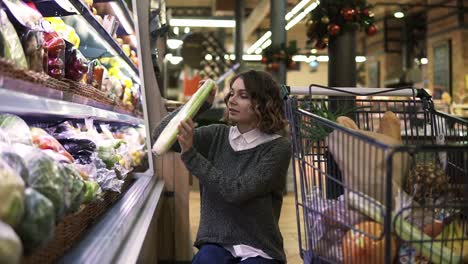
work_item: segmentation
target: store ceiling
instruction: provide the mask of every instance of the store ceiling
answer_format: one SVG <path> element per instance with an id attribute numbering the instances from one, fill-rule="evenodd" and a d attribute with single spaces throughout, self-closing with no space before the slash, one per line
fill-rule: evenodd
<path id="1" fill-rule="evenodd" d="M 217 18 L 226 18 L 233 19 L 235 7 L 235 0 L 193 0 L 189 1 L 185 0 L 167 0 L 166 5 L 167 9 L 171 12 L 173 18 L 182 17 Z M 270 4 L 271 0 L 244 0 L 245 9 L 244 40 L 247 46 L 253 43 L 267 31 L 269 30 L 270 24 Z M 387 3 L 404 4 L 410 2 L 410 0 L 401 0 L 397 1 L 387 0 L 367 0 L 371 4 L 378 4 L 373 10 L 376 16 L 381 16 L 386 10 L 398 8 L 398 6 L 389 7 L 378 5 L 381 3 Z M 226 46 L 232 46 L 234 32 L 233 28 L 225 30 L 226 42 Z M 296 5 L 302 0 L 287 0 L 287 11 L 291 10 Z M 219 29 L 213 28 L 199 28 L 195 31 L 215 32 Z M 298 30 L 305 30 L 304 25 L 300 26 L 306 21 L 304 19 L 299 25 Z M 413 0 L 412 3 L 424 0 Z"/>

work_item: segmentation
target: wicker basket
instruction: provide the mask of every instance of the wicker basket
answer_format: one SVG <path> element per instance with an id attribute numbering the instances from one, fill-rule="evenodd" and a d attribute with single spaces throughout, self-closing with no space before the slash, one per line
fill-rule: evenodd
<path id="1" fill-rule="evenodd" d="M 68 83 L 70 86 L 70 91 L 71 93 L 91 99 L 105 105 L 113 106 L 115 103 L 113 100 L 106 96 L 107 95 L 103 92 L 90 85 L 66 79 L 63 80 Z"/>
<path id="2" fill-rule="evenodd" d="M 89 204 L 82 205 L 79 211 L 73 214 L 66 215 L 56 226 L 54 238 L 44 247 L 35 251 L 31 254 L 24 257 L 22 263 L 26 264 L 49 263 L 53 263 L 75 244 L 80 241 L 81 237 L 94 222 L 129 189 L 133 181 L 131 174 L 129 174 L 123 184 L 121 193 L 111 192 L 105 192 L 102 197 L 98 200 Z"/>
<path id="3" fill-rule="evenodd" d="M 64 92 L 69 90 L 69 85 L 66 83 L 56 79 L 49 76 L 45 73 L 36 72 L 24 69 L 20 69 L 11 61 L 0 58 L 0 75 L 9 77 L 13 79 L 17 79 L 23 81 L 34 83 L 34 84 L 57 90 Z"/>

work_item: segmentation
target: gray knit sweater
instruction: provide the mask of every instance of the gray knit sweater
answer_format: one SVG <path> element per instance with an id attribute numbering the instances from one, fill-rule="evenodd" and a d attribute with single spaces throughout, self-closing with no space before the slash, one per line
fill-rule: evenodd
<path id="1" fill-rule="evenodd" d="M 194 145 L 192 149 L 182 154 L 182 159 L 186 167 L 194 176 L 198 177 L 200 182 L 201 206 L 200 223 L 195 245 L 199 247 L 206 243 L 214 243 L 222 245 L 232 245 L 245 244 L 262 250 L 274 259 L 286 263 L 286 259 L 283 247 L 283 239 L 278 226 L 282 204 L 287 172 L 291 157 L 290 142 L 287 138 L 281 137 L 259 145 L 253 148 L 236 152 L 231 147 L 229 141 L 229 127 L 225 125 L 211 125 L 195 129 L 194 138 Z M 153 135 L 156 139 L 177 110 L 167 116 L 156 129 Z M 173 146 L 173 150 L 179 150 L 178 142 Z"/>

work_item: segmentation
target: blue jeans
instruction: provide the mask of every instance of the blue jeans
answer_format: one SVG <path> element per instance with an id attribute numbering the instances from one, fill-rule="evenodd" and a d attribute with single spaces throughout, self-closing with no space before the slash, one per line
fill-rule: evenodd
<path id="1" fill-rule="evenodd" d="M 267 259 L 260 257 L 249 258 L 243 261 L 239 258 L 235 258 L 230 252 L 221 246 L 214 244 L 204 244 L 200 249 L 193 259 L 191 264 L 278 264 L 279 262 L 275 260 Z"/>

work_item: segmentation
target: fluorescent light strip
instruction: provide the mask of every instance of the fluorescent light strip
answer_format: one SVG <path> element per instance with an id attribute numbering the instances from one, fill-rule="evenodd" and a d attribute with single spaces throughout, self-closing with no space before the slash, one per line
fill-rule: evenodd
<path id="1" fill-rule="evenodd" d="M 178 49 L 183 43 L 183 41 L 178 39 L 168 39 L 167 42 L 168 47 L 171 49 Z"/>
<path id="2" fill-rule="evenodd" d="M 268 39 L 261 47 L 261 49 L 264 49 L 271 45 L 272 43 L 271 39 Z"/>
<path id="3" fill-rule="evenodd" d="M 125 16 L 123 11 L 119 5 L 115 2 L 110 1 L 109 4 L 113 10 L 115 15 L 118 19 L 120 23 L 124 28 L 127 33 L 132 34 L 134 33 L 133 27 L 131 26 L 129 21 L 128 21 L 126 16 Z"/>
<path id="4" fill-rule="evenodd" d="M 262 55 L 258 55 L 244 54 L 242 57 L 244 61 L 261 61 L 262 57 Z"/>
<path id="5" fill-rule="evenodd" d="M 229 20 L 207 19 L 180 19 L 172 18 L 174 19 L 170 19 L 170 25 L 174 27 L 176 26 L 185 27 L 205 27 L 216 28 L 214 27 L 223 28 L 234 28 L 235 26 L 235 21 L 233 20 Z"/>
<path id="6" fill-rule="evenodd" d="M 358 62 L 365 62 L 366 61 L 366 57 L 364 56 L 356 56 L 355 61 Z"/>
<path id="7" fill-rule="evenodd" d="M 302 12 L 300 13 L 292 20 L 286 25 L 285 29 L 288 30 L 294 26 L 304 18 L 313 10 L 318 6 L 317 2 L 314 2 L 309 6 Z"/>
<path id="8" fill-rule="evenodd" d="M 294 7 L 291 11 L 286 14 L 285 18 L 287 21 L 289 20 L 305 6 L 311 0 L 303 0 Z"/>
<path id="9" fill-rule="evenodd" d="M 247 51 L 248 54 L 252 54 L 255 50 L 261 46 L 266 40 L 270 38 L 272 34 L 271 31 L 267 31 L 265 34 L 252 45 L 250 47 Z"/>

